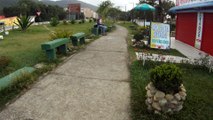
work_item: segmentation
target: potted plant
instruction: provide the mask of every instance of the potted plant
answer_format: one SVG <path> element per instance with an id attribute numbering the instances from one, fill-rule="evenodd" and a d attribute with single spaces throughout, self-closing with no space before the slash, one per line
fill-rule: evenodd
<path id="1" fill-rule="evenodd" d="M 186 90 L 182 83 L 182 74 L 180 68 L 172 64 L 164 64 L 160 66 L 158 66 L 150 71 L 150 77 L 151 81 L 146 87 L 147 92 L 146 96 L 147 98 L 145 102 L 148 107 L 148 110 L 158 114 L 163 113 L 172 113 L 180 111 L 183 107 L 183 103 L 186 98 Z"/>

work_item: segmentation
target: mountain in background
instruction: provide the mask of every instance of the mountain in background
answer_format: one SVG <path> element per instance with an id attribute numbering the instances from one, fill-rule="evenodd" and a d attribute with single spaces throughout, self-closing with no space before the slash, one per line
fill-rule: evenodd
<path id="1" fill-rule="evenodd" d="M 97 10 L 97 6 L 96 6 L 82 2 L 83 1 L 73 0 L 63 0 L 57 1 L 43 0 L 39 0 L 46 4 L 55 5 L 57 5 L 64 8 L 68 6 L 68 4 L 76 3 L 80 3 L 82 8 L 89 8 L 96 11 Z"/>
<path id="2" fill-rule="evenodd" d="M 89 8 L 96 11 L 97 10 L 97 6 L 96 6 L 82 2 L 83 1 L 73 0 L 62 0 L 58 1 L 44 0 L 39 0 L 42 2 L 47 5 L 57 5 L 61 7 L 65 8 L 69 5 L 68 4 L 76 3 L 80 3 L 82 8 Z M 7 7 L 12 6 L 17 4 L 18 0 L 0 0 L 0 10 L 4 8 L 5 7 Z M 35 1 L 39 1 L 37 0 L 32 0 Z"/>

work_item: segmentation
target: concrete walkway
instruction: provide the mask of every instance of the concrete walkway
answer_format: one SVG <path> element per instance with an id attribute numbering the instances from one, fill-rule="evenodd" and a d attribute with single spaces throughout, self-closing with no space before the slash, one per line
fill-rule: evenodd
<path id="1" fill-rule="evenodd" d="M 117 30 L 114 32 L 102 37 L 88 46 L 85 50 L 71 57 L 62 65 L 35 84 L 33 88 L 31 89 L 0 113 L 0 120 L 129 120 L 130 106 L 130 96 L 129 73 L 127 64 L 128 60 L 127 47 L 125 39 L 127 35 L 127 30 L 122 27 L 117 26 Z"/>

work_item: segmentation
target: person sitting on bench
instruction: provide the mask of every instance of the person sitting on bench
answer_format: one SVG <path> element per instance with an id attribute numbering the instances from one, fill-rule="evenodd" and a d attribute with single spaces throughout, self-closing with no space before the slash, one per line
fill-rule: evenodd
<path id="1" fill-rule="evenodd" d="M 106 27 L 102 22 L 102 20 L 100 16 L 97 20 L 97 28 L 98 26 L 101 30 L 103 35 L 107 35 L 106 34 L 107 25 Z"/>

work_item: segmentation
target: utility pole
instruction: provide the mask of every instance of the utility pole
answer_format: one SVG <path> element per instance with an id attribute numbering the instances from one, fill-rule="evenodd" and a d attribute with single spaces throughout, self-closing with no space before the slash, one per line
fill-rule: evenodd
<path id="1" fill-rule="evenodd" d="M 162 2 L 163 1 L 159 0 L 159 14 L 158 12 L 159 16 L 159 21 L 162 22 L 163 22 L 163 18 L 162 13 L 163 12 L 162 7 Z"/>
<path id="2" fill-rule="evenodd" d="M 134 21 L 134 2 L 133 2 L 129 4 L 133 4 L 133 7 L 131 11 L 131 18 L 133 23 Z"/>
<path id="3" fill-rule="evenodd" d="M 125 7 L 125 14 L 124 23 L 125 25 L 125 22 L 127 19 L 126 7 L 126 3 L 124 7 Z"/>

